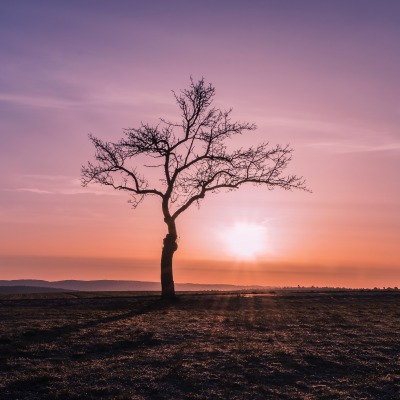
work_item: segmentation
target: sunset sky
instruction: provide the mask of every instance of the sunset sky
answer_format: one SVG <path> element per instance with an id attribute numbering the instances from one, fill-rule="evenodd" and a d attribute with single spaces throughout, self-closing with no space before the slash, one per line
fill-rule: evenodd
<path id="1" fill-rule="evenodd" d="M 18 0 L 0 2 L 0 279 L 118 279 L 158 281 L 161 247 L 166 231 L 158 198 L 150 198 L 132 211 L 126 194 L 95 186 L 84 188 L 80 185 L 80 166 L 93 159 L 94 149 L 88 139 L 89 132 L 104 140 L 119 140 L 124 128 L 137 127 L 141 121 L 156 124 L 159 117 L 180 121 L 180 116 L 171 91 L 187 88 L 191 77 L 213 83 L 216 89 L 215 106 L 225 109 L 233 107 L 232 119 L 256 123 L 257 130 L 231 143 L 241 147 L 263 141 L 291 145 L 295 150 L 288 172 L 304 176 L 312 193 L 245 187 L 237 191 L 207 196 L 199 209 L 192 207 L 178 218 L 179 249 L 175 256 L 174 278 L 176 282 L 278 285 L 317 285 L 359 287 L 400 286 L 400 0 L 310 0 L 184 1 L 72 0 L 63 2 Z M 238 228 L 257 230 L 254 237 L 263 243 L 250 256 L 233 251 Z"/>

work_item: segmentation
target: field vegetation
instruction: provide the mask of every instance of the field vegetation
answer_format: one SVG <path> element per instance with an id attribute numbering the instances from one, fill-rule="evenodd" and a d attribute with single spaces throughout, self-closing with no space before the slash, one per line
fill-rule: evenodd
<path id="1" fill-rule="evenodd" d="M 4 295 L 0 297 L 0 399 L 261 399 L 398 399 L 400 391 L 400 292 L 386 291 L 278 291 L 264 294 L 236 293 L 183 293 L 174 304 L 163 302 L 155 294 L 113 293 L 59 293 Z"/>

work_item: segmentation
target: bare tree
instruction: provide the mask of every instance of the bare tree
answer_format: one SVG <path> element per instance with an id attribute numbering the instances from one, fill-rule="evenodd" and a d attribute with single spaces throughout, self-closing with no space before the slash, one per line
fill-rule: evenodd
<path id="1" fill-rule="evenodd" d="M 169 231 L 164 239 L 161 260 L 161 274 L 162 294 L 163 298 L 173 298 L 175 294 L 172 267 L 174 254 L 177 249 L 177 236 L 176 219 L 193 204 L 198 203 L 209 193 L 215 193 L 222 189 L 234 190 L 245 184 L 264 185 L 270 190 L 279 187 L 287 190 L 296 189 L 307 190 L 303 177 L 282 174 L 291 160 L 292 150 L 289 146 L 276 145 L 271 147 L 268 143 L 261 143 L 255 146 L 229 151 L 226 143 L 232 136 L 255 130 L 257 126 L 253 124 L 231 121 L 231 109 L 224 111 L 212 106 L 216 88 L 202 79 L 195 83 L 192 79 L 189 88 L 177 93 L 173 92 L 177 104 L 180 110 L 181 120 L 176 123 L 163 119 L 155 126 L 142 123 L 139 128 L 126 129 L 124 138 L 117 142 L 105 142 L 89 134 L 96 151 L 95 157 L 97 164 L 89 163 L 82 167 L 82 183 L 84 187 L 93 182 L 128 192 L 132 196 L 130 201 L 135 208 L 147 194 L 157 196 L 161 199 L 162 214 Z M 145 169 L 152 168 L 158 171 L 160 179 L 153 185 L 138 169 L 138 165 Z"/>

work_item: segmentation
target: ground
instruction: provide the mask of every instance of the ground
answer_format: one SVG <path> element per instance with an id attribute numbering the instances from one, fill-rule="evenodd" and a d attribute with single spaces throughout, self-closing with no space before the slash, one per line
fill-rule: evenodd
<path id="1" fill-rule="evenodd" d="M 278 291 L 264 295 L 236 294 L 181 294 L 177 302 L 170 304 L 161 301 L 157 296 L 128 293 L 108 294 L 79 293 L 9 296 L 0 296 L 0 399 L 250 399 L 400 399 L 400 291 L 308 291 Z"/>

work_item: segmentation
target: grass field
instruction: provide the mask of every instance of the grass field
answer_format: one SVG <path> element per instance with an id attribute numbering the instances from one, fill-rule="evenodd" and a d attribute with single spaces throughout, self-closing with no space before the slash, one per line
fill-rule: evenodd
<path id="1" fill-rule="evenodd" d="M 0 399 L 186 399 L 400 399 L 400 293 L 395 291 L 337 292 L 279 292 L 271 295 L 203 294 L 182 294 L 175 304 L 164 304 L 155 295 L 136 296 L 131 293 L 80 293 L 0 296 Z"/>

